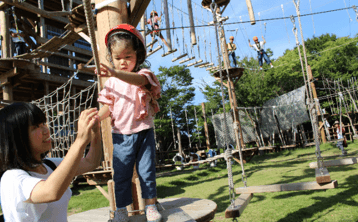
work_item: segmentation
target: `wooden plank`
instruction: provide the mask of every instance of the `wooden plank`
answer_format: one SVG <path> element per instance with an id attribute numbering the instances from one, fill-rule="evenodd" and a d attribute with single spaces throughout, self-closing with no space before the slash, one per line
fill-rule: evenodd
<path id="1" fill-rule="evenodd" d="M 342 166 L 349 165 L 357 164 L 357 158 L 355 157 L 351 157 L 353 158 L 349 158 L 333 160 L 324 161 L 323 164 L 324 167 L 338 166 Z M 317 168 L 317 162 L 311 162 L 309 165 L 310 168 Z"/>
<path id="2" fill-rule="evenodd" d="M 135 27 L 137 26 L 139 22 L 150 2 L 150 0 L 131 0 L 130 3 L 130 14 L 127 22 Z"/>
<path id="3" fill-rule="evenodd" d="M 334 180 L 329 183 L 325 184 L 321 184 L 321 185 L 316 182 L 303 182 L 299 183 L 283 184 L 265 185 L 259 186 L 241 187 L 235 189 L 237 194 L 248 193 L 254 193 L 275 192 L 289 191 L 310 190 L 316 190 L 331 189 L 335 188 L 339 185 L 338 184 L 336 180 Z"/>
<path id="4" fill-rule="evenodd" d="M 327 183 L 329 183 L 331 180 L 329 173 L 327 169 L 328 168 L 316 168 L 315 171 L 316 178 L 316 182 L 320 184 Z"/>
<path id="5" fill-rule="evenodd" d="M 226 209 L 225 214 L 225 218 L 229 218 L 240 217 L 242 214 L 244 210 L 252 198 L 253 196 L 252 192 L 247 194 L 245 193 L 246 194 L 242 194 L 235 200 L 234 205 L 234 206 L 231 205 Z"/>
<path id="6" fill-rule="evenodd" d="M 52 17 L 48 15 L 47 11 L 40 9 L 37 7 L 31 4 L 25 2 L 21 2 L 9 0 L 1 0 L 4 2 L 8 4 L 19 8 L 24 10 L 41 16 L 42 17 L 48 18 L 64 24 L 70 23 L 68 22 L 70 21 L 66 18 L 60 17 Z"/>
<path id="7" fill-rule="evenodd" d="M 51 75 L 40 73 L 32 73 L 28 76 L 33 80 L 41 80 L 58 83 L 64 83 L 68 81 L 68 78 L 63 77 L 59 76 Z M 95 83 L 91 82 L 79 80 L 74 79 L 72 85 L 84 87 L 87 87 Z"/>

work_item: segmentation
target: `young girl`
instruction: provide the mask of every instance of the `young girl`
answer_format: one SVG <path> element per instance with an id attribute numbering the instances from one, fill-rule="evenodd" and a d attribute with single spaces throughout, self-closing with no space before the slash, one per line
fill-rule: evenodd
<path id="1" fill-rule="evenodd" d="M 151 27 L 152 32 L 150 33 L 152 38 L 152 43 L 154 40 L 156 34 L 168 48 L 170 48 L 168 44 L 161 33 L 161 31 L 156 29 L 159 29 L 159 23 L 157 22 L 161 21 L 161 16 L 159 17 L 156 11 L 153 10 L 150 14 L 150 18 L 147 21 L 147 25 L 148 23 Z M 150 52 L 151 52 L 153 48 L 153 43 L 150 47 L 149 53 Z"/>
<path id="2" fill-rule="evenodd" d="M 2 211 L 6 221 L 16 222 L 41 221 L 67 222 L 67 208 L 71 193 L 69 186 L 74 176 L 93 170 L 99 165 L 102 153 L 101 148 L 101 142 L 98 112 L 95 108 L 86 110 L 81 113 L 78 123 L 78 133 L 75 141 L 64 158 L 50 158 L 44 160 L 44 156 L 50 151 L 52 147 L 49 129 L 46 124 L 46 118 L 44 113 L 35 105 L 28 103 L 14 103 L 0 110 L 0 153 L 1 199 Z M 85 148 L 91 140 L 91 146 L 89 151 L 85 158 L 82 158 Z M 44 164 L 45 160 L 50 163 Z"/>
<path id="3" fill-rule="evenodd" d="M 145 210 L 147 221 L 159 222 L 162 218 L 155 205 L 156 201 L 155 155 L 154 124 L 154 114 L 160 110 L 156 99 L 160 98 L 160 83 L 154 74 L 149 69 L 140 69 L 140 65 L 145 61 L 146 55 L 146 50 L 144 44 L 144 40 L 139 31 L 132 26 L 127 24 L 121 24 L 110 30 L 104 39 L 108 50 L 108 57 L 111 67 L 101 64 L 101 69 L 99 75 L 104 77 L 108 76 L 112 77 L 106 81 L 104 89 L 99 94 L 98 101 L 104 105 L 99 112 L 100 120 L 102 120 L 109 116 L 112 118 L 113 152 L 113 164 L 115 188 L 115 195 L 117 209 L 115 213 L 114 221 L 129 221 L 128 214 L 126 206 L 132 203 L 131 188 L 131 181 L 133 173 L 134 164 L 136 163 L 136 167 L 140 181 L 142 192 L 142 196 L 145 200 L 146 207 Z"/>

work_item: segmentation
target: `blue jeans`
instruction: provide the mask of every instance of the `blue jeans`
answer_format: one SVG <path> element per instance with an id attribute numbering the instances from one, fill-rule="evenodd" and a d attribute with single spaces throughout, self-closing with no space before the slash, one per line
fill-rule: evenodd
<path id="1" fill-rule="evenodd" d="M 155 147 L 154 132 L 152 128 L 150 129 L 144 130 L 138 133 L 127 135 L 113 133 L 113 163 L 115 188 L 116 206 L 118 208 L 124 207 L 132 203 L 132 199 L 131 184 L 133 173 L 134 164 L 136 163 L 136 168 L 140 182 L 142 191 L 142 197 L 145 199 L 151 199 L 157 197 L 156 184 L 156 179 L 155 172 L 156 174 L 155 161 Z"/>
<path id="2" fill-rule="evenodd" d="M 336 146 L 340 149 L 341 149 L 342 153 L 344 153 L 344 150 L 343 141 L 338 141 Z"/>
<path id="3" fill-rule="evenodd" d="M 25 53 L 26 51 L 26 46 L 25 42 L 16 42 L 14 43 L 16 55 L 20 55 Z"/>
<path id="4" fill-rule="evenodd" d="M 269 65 L 271 62 L 269 58 L 264 50 L 263 50 L 259 52 L 258 51 L 258 56 L 259 66 L 262 67 L 263 63 L 262 59 L 264 58 L 267 64 Z M 261 53 L 262 51 L 262 55 Z"/>
<path id="5" fill-rule="evenodd" d="M 237 65 L 236 57 L 235 52 L 229 52 L 228 54 L 230 62 L 230 66 L 232 67 L 236 67 Z"/>

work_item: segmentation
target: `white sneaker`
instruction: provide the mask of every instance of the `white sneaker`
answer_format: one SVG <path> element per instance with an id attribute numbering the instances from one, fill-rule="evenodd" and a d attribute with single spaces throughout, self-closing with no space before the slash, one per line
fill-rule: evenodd
<path id="1" fill-rule="evenodd" d="M 262 66 L 261 68 L 260 66 L 260 70 L 263 70 Z"/>
<path id="2" fill-rule="evenodd" d="M 273 64 L 272 66 L 271 64 L 271 68 L 274 68 Z"/>
<path id="3" fill-rule="evenodd" d="M 145 208 L 145 212 L 147 220 L 147 222 L 160 222 L 162 221 L 162 217 L 160 213 L 159 213 L 157 208 L 156 205 L 152 204 L 154 205 L 147 205 Z"/>
<path id="4" fill-rule="evenodd" d="M 120 208 L 115 211 L 114 215 L 113 222 L 129 222 L 128 212 L 125 206 L 124 208 Z"/>

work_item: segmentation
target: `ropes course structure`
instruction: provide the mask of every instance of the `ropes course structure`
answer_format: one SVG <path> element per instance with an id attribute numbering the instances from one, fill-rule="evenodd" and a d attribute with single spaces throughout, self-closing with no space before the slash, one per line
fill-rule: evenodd
<path id="1" fill-rule="evenodd" d="M 206 25 L 197 18 L 190 17 L 191 1 L 187 0 L 189 26 L 184 26 L 184 16 L 178 12 L 181 22 L 181 27 L 175 27 L 174 18 L 170 27 L 168 0 L 162 0 L 161 10 L 164 10 L 166 27 L 157 31 L 165 30 L 169 46 L 165 56 L 175 52 L 175 41 L 179 51 L 179 56 L 173 58 L 174 62 L 187 56 L 189 57 L 179 62 L 181 64 L 195 59 L 194 63 L 186 66 L 202 67 L 213 66 L 214 62 L 212 57 L 217 58 L 216 71 L 213 75 L 220 82 L 223 110 L 223 125 L 225 153 L 201 160 L 198 155 L 197 161 L 187 161 L 188 156 L 179 152 L 181 165 L 185 167 L 205 163 L 211 163 L 224 157 L 227 165 L 230 206 L 226 210 L 226 217 L 234 218 L 241 215 L 255 192 L 271 192 L 301 190 L 329 189 L 337 187 L 337 182 L 331 180 L 325 167 L 333 165 L 357 164 L 357 159 L 352 158 L 344 163 L 343 159 L 340 163 L 323 161 L 319 146 L 319 130 L 324 127 L 329 141 L 329 129 L 326 125 L 328 121 L 321 108 L 323 102 L 328 101 L 331 113 L 340 116 L 340 123 L 344 122 L 344 117 L 349 121 L 353 136 L 358 137 L 353 121 L 350 117 L 349 109 L 358 113 L 356 102 L 357 98 L 357 79 L 351 79 L 345 84 L 340 81 L 323 80 L 324 89 L 332 93 L 327 96 L 315 98 L 311 84 L 314 80 L 309 75 L 310 69 L 307 63 L 307 57 L 303 41 L 304 63 L 301 57 L 300 46 L 297 35 L 294 18 L 298 18 L 301 32 L 301 38 L 303 39 L 300 17 L 312 15 L 353 8 L 357 14 L 355 6 L 322 12 L 311 13 L 300 16 L 299 1 L 295 3 L 297 12 L 297 16 L 290 17 L 294 25 L 294 31 L 301 64 L 305 87 L 303 91 L 308 99 L 308 108 L 312 125 L 313 137 L 316 147 L 317 162 L 313 165 L 316 170 L 316 182 L 310 182 L 290 184 L 280 184 L 264 186 L 248 186 L 244 167 L 245 159 L 243 152 L 251 149 L 245 147 L 245 137 L 242 133 L 245 129 L 245 124 L 249 122 L 252 128 L 252 141 L 256 142 L 257 148 L 252 149 L 256 151 L 275 144 L 275 135 L 277 133 L 283 147 L 296 144 L 297 125 L 302 131 L 302 125 L 290 121 L 290 128 L 285 128 L 280 113 L 285 105 L 269 105 L 261 107 L 246 107 L 242 109 L 237 106 L 234 85 L 243 74 L 244 68 L 230 68 L 225 50 L 225 25 L 241 24 L 257 22 L 264 23 L 264 30 L 266 35 L 266 25 L 265 21 L 286 19 L 282 6 L 283 18 L 261 19 L 255 20 L 226 23 L 226 19 L 221 16 L 229 1 L 220 1 L 203 0 L 202 5 L 212 13 L 213 19 L 212 24 Z M 105 61 L 102 53 L 105 51 L 101 42 L 96 43 L 96 33 L 99 40 L 108 28 L 100 25 L 111 26 L 108 20 L 98 21 L 106 17 L 111 21 L 111 13 L 119 13 L 109 10 L 113 7 L 122 7 L 124 20 L 114 19 L 120 23 L 125 21 L 136 26 L 151 1 L 136 1 L 127 9 L 127 2 L 104 1 L 104 3 L 96 4 L 89 0 L 83 1 L 83 5 L 75 1 L 67 1 L 63 0 L 59 3 L 62 9 L 53 13 L 40 11 L 46 17 L 58 17 L 53 21 L 68 22 L 67 30 L 60 35 L 45 42 L 39 37 L 39 43 L 45 43 L 28 53 L 18 56 L 14 64 L 25 66 L 32 61 L 37 62 L 31 71 L 49 67 L 43 59 L 50 56 L 60 54 L 60 50 L 68 50 L 70 45 L 82 38 L 91 43 L 92 51 L 89 56 L 91 60 L 77 58 L 75 52 L 68 52 L 67 57 L 74 60 L 85 62 L 82 66 L 76 62 L 74 66 L 66 71 L 74 72 L 79 70 L 91 76 L 78 93 L 74 86 L 81 73 L 70 75 L 68 81 L 51 92 L 47 92 L 45 96 L 31 101 L 41 108 L 46 114 L 54 145 L 51 157 L 63 157 L 76 137 L 76 125 L 80 112 L 85 109 L 96 106 L 96 96 L 101 87 L 101 81 L 96 81 L 96 75 L 88 67 L 99 69 L 99 63 Z M 96 182 L 91 182 L 110 200 L 111 214 L 115 208 L 113 200 L 113 181 L 111 181 L 111 154 L 110 137 L 103 136 L 107 143 L 104 148 L 105 157 L 99 172 L 90 172 L 85 178 L 98 178 Z M 200 132 L 196 110 L 194 106 L 195 121 L 197 138 L 191 135 L 189 127 L 188 110 L 184 109 L 187 135 L 189 143 L 189 150 L 195 149 L 191 146 L 195 139 L 201 147 Z M 244 187 L 235 188 L 233 179 L 232 160 L 239 162 L 241 166 L 241 177 Z M 270 112 L 270 119 L 274 121 L 274 133 L 267 135 L 264 131 L 265 125 L 259 120 L 263 118 L 266 111 Z M 175 135 L 175 126 L 170 108 L 171 123 L 174 149 L 180 144 L 180 132 L 178 131 L 178 144 Z M 33 5 L 23 1 L 3 1 L 7 4 L 22 8 Z M 228 94 L 230 98 L 230 105 L 233 111 L 232 115 L 226 112 L 226 103 L 224 86 L 228 87 Z M 212 50 L 210 33 L 214 28 L 217 52 L 211 54 Z M 189 54 L 186 41 L 186 29 L 190 30 L 191 41 Z M 129 212 L 133 215 L 143 210 L 134 204 Z M 110 125 L 102 124 L 102 133 L 110 132 Z M 283 131 L 292 131 L 292 140 L 288 140 Z M 107 183 L 109 188 L 108 193 L 98 185 Z M 215 131 L 217 149 L 219 147 L 219 136 Z M 231 127 L 234 136 L 233 143 L 229 137 Z M 346 45 L 357 41 L 354 40 L 343 45 L 322 51 L 322 52 Z M 171 3 L 171 13 L 173 18 L 175 6 Z M 60 16 L 68 16 L 74 20 L 69 21 Z M 202 35 L 195 36 L 195 31 L 199 31 Z M 205 19 L 201 8 L 201 20 Z M 182 31 L 181 40 L 177 31 Z M 152 47 L 154 41 L 145 46 Z M 320 127 L 319 118 L 324 125 Z M 210 63 L 207 55 L 210 51 Z M 199 58 L 205 56 L 205 62 Z M 235 144 L 236 150 L 229 144 Z M 239 155 L 239 160 L 235 159 L 235 155 Z M 241 194 L 237 199 L 234 194 Z M 155 0 L 152 7 L 156 9 Z M 76 24 L 76 19 L 82 20 Z M 170 41 L 171 36 L 176 40 Z M 215 67 L 210 67 L 213 72 Z M 90 65 L 93 61 L 94 67 Z M 127 14 L 127 10 L 132 13 Z M 306 138 L 303 133 L 302 138 Z"/>

